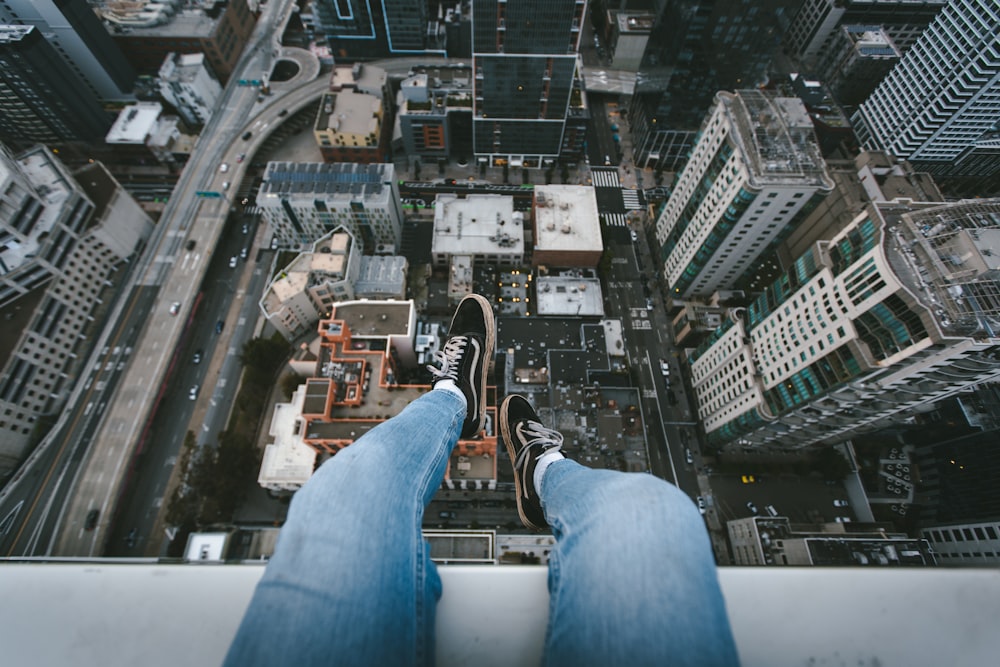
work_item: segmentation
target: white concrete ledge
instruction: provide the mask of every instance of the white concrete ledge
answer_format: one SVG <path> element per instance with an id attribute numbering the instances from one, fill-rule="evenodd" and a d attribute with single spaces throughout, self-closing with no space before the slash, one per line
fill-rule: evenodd
<path id="1" fill-rule="evenodd" d="M 803 665 L 958 666 L 995 664 L 1000 651 L 1000 570 L 816 568 L 723 568 L 719 572 L 743 666 L 798 667 Z M 263 568 L 255 565 L 42 564 L 10 563 L 0 565 L 0 654 L 4 665 L 134 667 L 214 666 L 220 664 Z M 547 617 L 546 567 L 531 566 L 470 566 L 440 566 L 445 591 L 438 612 L 438 663 L 441 667 L 538 665 Z"/>

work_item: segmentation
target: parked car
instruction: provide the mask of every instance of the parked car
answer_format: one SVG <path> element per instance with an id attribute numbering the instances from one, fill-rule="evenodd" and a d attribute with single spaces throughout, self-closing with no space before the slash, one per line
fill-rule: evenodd
<path id="1" fill-rule="evenodd" d="M 849 505 L 848 500 L 836 499 L 832 501 L 835 507 L 848 507 Z"/>
<path id="2" fill-rule="evenodd" d="M 702 496 L 697 496 L 697 503 L 700 513 L 704 515 L 707 512 L 705 500 Z"/>
<path id="3" fill-rule="evenodd" d="M 691 451 L 689 448 L 685 448 L 685 458 L 688 465 L 689 465 L 693 464 L 693 456 Z"/>
<path id="4" fill-rule="evenodd" d="M 446 520 L 453 519 L 457 518 L 457 514 L 452 511 L 441 511 L 438 518 Z"/>
<path id="5" fill-rule="evenodd" d="M 223 330 L 224 326 L 224 321 L 220 319 L 220 320 L 217 321 L 216 325 L 215 330 L 217 334 L 221 334 Z"/>
<path id="6" fill-rule="evenodd" d="M 759 514 L 758 508 L 756 506 L 752 501 L 748 501 L 746 504 L 747 509 L 755 516 Z"/>
<path id="7" fill-rule="evenodd" d="M 772 505 L 766 505 L 765 510 L 769 516 L 773 517 L 777 517 L 779 514 L 775 507 Z"/>
<path id="8" fill-rule="evenodd" d="M 754 475 L 750 474 L 752 475 L 745 475 L 741 476 L 741 479 L 742 483 L 746 484 L 750 484 L 755 482 L 756 481 Z"/>

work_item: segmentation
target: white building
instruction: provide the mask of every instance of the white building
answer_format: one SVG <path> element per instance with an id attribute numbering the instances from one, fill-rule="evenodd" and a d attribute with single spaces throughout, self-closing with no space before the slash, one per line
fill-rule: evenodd
<path id="1" fill-rule="evenodd" d="M 663 274 L 672 296 L 685 299 L 731 288 L 754 274 L 758 259 L 774 250 L 795 227 L 834 187 L 819 149 L 811 121 L 802 102 L 796 98 L 784 98 L 756 90 L 742 90 L 735 93 L 719 92 L 715 106 L 704 122 L 688 162 L 680 176 L 655 226 L 664 257 Z"/>
<path id="2" fill-rule="evenodd" d="M 266 288 L 260 302 L 260 308 L 270 324 L 289 341 L 315 329 L 320 319 L 328 316 L 336 302 L 365 298 L 402 300 L 405 296 L 407 269 L 406 258 L 397 256 L 362 256 L 350 233 L 341 227 L 316 242 L 309 251 L 302 253 L 278 274 Z"/>
<path id="3" fill-rule="evenodd" d="M 992 175 L 1000 174 L 1000 140 L 997 135 L 997 123 L 1000 111 L 1000 5 L 992 1 L 974 0 L 954 0 L 946 5 L 913 46 L 852 117 L 860 141 L 868 149 L 883 149 L 914 164 L 916 168 L 930 172 L 934 177 Z"/>
<path id="4" fill-rule="evenodd" d="M 14 466 L 23 456 L 38 418 L 58 413 L 73 389 L 81 361 L 88 353 L 85 332 L 91 325 L 92 314 L 119 263 L 133 254 L 152 231 L 153 223 L 99 162 L 78 171 L 75 179 L 45 147 L 37 147 L 18 155 L 15 162 L 0 159 L 0 218 L 5 250 L 0 255 L 0 262 L 17 270 L 4 272 L 3 286 L 8 301 L 21 296 L 26 288 L 38 293 L 38 304 L 16 342 L 5 355 L 0 376 L 0 470 Z M 47 288 L 41 285 L 51 279 Z"/>
<path id="5" fill-rule="evenodd" d="M 455 257 L 469 256 L 473 265 L 486 264 L 508 266 L 523 265 L 525 257 L 523 214 L 514 211 L 513 197 L 495 194 L 473 194 L 461 199 L 455 194 L 441 194 L 436 198 L 434 206 L 434 233 L 432 239 L 432 253 L 434 264 L 440 266 L 448 265 Z"/>
<path id="6" fill-rule="evenodd" d="M 182 118 L 190 127 L 200 127 L 208 122 L 222 94 L 222 86 L 206 66 L 204 53 L 183 54 L 169 53 L 159 71 L 159 88 L 161 96 L 168 102 L 175 107 Z"/>
<path id="7" fill-rule="evenodd" d="M 899 420 L 910 411 L 1000 377 L 1000 199 L 933 206 L 918 210 L 894 204 L 871 206 L 830 241 L 820 241 L 744 310 L 732 311 L 730 318 L 688 357 L 700 419 L 712 444 L 793 448 L 841 441 L 859 432 L 881 428 Z"/>
<path id="8" fill-rule="evenodd" d="M 317 451 L 303 442 L 303 432 L 306 423 L 302 418 L 302 411 L 307 385 L 303 383 L 295 391 L 290 402 L 276 404 L 270 423 L 269 434 L 273 439 L 272 443 L 266 445 L 258 477 L 258 483 L 262 488 L 277 492 L 298 490 L 312 476 L 316 463 Z"/>
<path id="9" fill-rule="evenodd" d="M 365 252 L 371 253 L 386 245 L 397 247 L 401 240 L 403 215 L 393 164 L 315 163 L 270 162 L 267 167 L 255 201 L 281 247 L 304 249 L 339 226 L 345 227 Z"/>

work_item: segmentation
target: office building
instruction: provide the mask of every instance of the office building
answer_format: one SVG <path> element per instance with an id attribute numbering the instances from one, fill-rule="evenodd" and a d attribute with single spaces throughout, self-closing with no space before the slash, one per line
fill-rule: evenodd
<path id="1" fill-rule="evenodd" d="M 227 83 L 247 43 L 257 20 L 248 2 L 224 2 L 220 0 L 192 3 L 170 2 L 120 2 L 116 0 L 96 0 L 91 3 L 107 26 L 114 40 L 138 73 L 155 75 L 170 53 L 203 53 L 211 72 L 223 85 Z"/>
<path id="2" fill-rule="evenodd" d="M 840 29 L 837 39 L 830 45 L 830 50 L 821 57 L 816 68 L 817 75 L 828 87 L 839 104 L 854 107 L 865 100 L 900 59 L 900 53 L 886 32 L 878 26 L 860 25 L 845 25 Z"/>
<path id="3" fill-rule="evenodd" d="M 533 211 L 534 215 L 532 234 L 532 266 L 593 268 L 597 267 L 604 251 L 595 192 L 592 187 L 568 185 L 539 185 L 534 188 L 535 195 Z"/>
<path id="4" fill-rule="evenodd" d="M 164 61 L 159 71 L 159 91 L 164 100 L 173 106 L 187 125 L 192 128 L 199 128 L 208 122 L 222 94 L 222 86 L 206 66 L 205 57 L 203 53 L 189 54 L 170 53 Z"/>
<path id="5" fill-rule="evenodd" d="M 371 65 L 356 63 L 350 65 L 335 67 L 330 79 L 330 91 L 322 97 L 313 130 L 320 150 L 326 161 L 339 162 L 380 163 L 388 160 L 391 131 L 391 100 L 387 74 L 384 69 Z"/>
<path id="6" fill-rule="evenodd" d="M 1000 102 L 1000 6 L 990 0 L 955 0 L 945 6 L 922 35 L 852 117 L 860 142 L 867 148 L 884 150 L 933 175 L 944 189 L 949 189 L 942 179 L 969 177 L 979 180 L 993 178 L 992 186 L 986 181 L 987 190 L 974 193 L 980 197 L 1000 193 L 1000 143 L 997 126 Z"/>
<path id="7" fill-rule="evenodd" d="M 375 3 L 368 0 L 315 0 L 312 4 L 316 33 L 324 36 L 337 60 L 364 60 L 411 54 L 440 53 L 443 31 L 428 11 L 428 3 L 409 0 L 381 0 Z"/>
<path id="8" fill-rule="evenodd" d="M 795 15 L 783 41 L 787 50 L 807 67 L 814 67 L 820 58 L 832 50 L 834 42 L 839 41 L 839 30 L 846 25 L 861 25 L 880 26 L 886 33 L 900 52 L 905 53 L 916 41 L 949 0 L 805 0 Z"/>
<path id="9" fill-rule="evenodd" d="M 92 96 L 104 102 L 130 101 L 134 99 L 132 87 L 136 77 L 134 68 L 111 37 L 87 0 L 7 0 L 0 4 L 0 24 L 34 26 L 54 49 L 63 62 L 89 91 Z"/>
<path id="10" fill-rule="evenodd" d="M 457 258 L 467 257 L 470 265 L 520 266 L 524 264 L 525 252 L 523 214 L 514 211 L 513 197 L 493 194 L 472 194 L 462 198 L 452 194 L 440 194 L 434 202 L 434 232 L 431 242 L 431 249 L 434 265 L 447 266 Z"/>
<path id="11" fill-rule="evenodd" d="M 0 235 L 0 272 L 5 304 L 16 298 L 32 310 L 22 331 L 6 331 L 18 339 L 9 349 L 0 350 L 0 471 L 10 470 L 23 459 L 40 418 L 58 414 L 76 385 L 94 331 L 93 314 L 105 298 L 118 264 L 135 253 L 152 231 L 152 222 L 99 162 L 91 164 L 72 175 L 47 148 L 39 146 L 11 158 L 4 154 L 0 160 Z"/>
<path id="12" fill-rule="evenodd" d="M 686 161 L 701 122 L 712 106 L 717 91 L 756 87 L 768 83 L 768 66 L 779 49 L 782 36 L 801 0 L 765 0 L 749 3 L 739 0 L 667 0 L 655 4 L 649 38 L 636 75 L 636 81 L 628 112 L 633 147 L 632 160 L 637 167 L 679 172 Z M 609 12 L 613 21 L 616 13 Z"/>
<path id="13" fill-rule="evenodd" d="M 403 214 L 393 164 L 384 164 L 270 162 L 266 169 L 255 201 L 282 248 L 304 249 L 339 226 L 345 227 L 366 254 L 398 247 L 401 240 Z"/>
<path id="14" fill-rule="evenodd" d="M 672 298 L 707 296 L 718 290 L 736 287 L 756 274 L 758 260 L 772 252 L 834 187 L 817 146 L 811 121 L 800 99 L 780 97 L 759 90 L 740 90 L 735 93 L 719 92 L 714 108 L 706 119 L 690 157 L 656 223 L 656 235 L 661 247 L 663 277 Z"/>
<path id="15" fill-rule="evenodd" d="M 746 447 L 795 448 L 839 442 L 853 435 L 897 423 L 912 411 L 1000 377 L 1000 338 L 997 334 L 1000 303 L 996 244 L 1000 238 L 1000 199 L 918 207 L 900 204 L 872 205 L 830 241 L 819 241 L 745 309 L 732 311 L 725 324 L 688 357 L 699 416 L 710 443 L 716 446 L 735 444 Z"/>
<path id="16" fill-rule="evenodd" d="M 561 157 L 581 154 L 584 138 L 579 124 L 585 123 L 585 99 L 578 77 L 578 51 L 581 28 L 586 12 L 586 0 L 552 0 L 542 3 L 525 0 L 473 0 L 473 66 L 475 71 L 473 121 L 474 148 L 478 161 L 483 164 L 538 168 Z"/>
<path id="17" fill-rule="evenodd" d="M 43 36 L 39 29 L 33 26 L 0 25 L 0 140 L 11 146 L 26 147 L 37 142 L 52 142 L 92 141 L 104 136 L 111 124 L 111 116 L 105 112 L 95 94 Z"/>
<path id="18" fill-rule="evenodd" d="M 820 526 L 791 524 L 785 516 L 769 517 L 753 516 L 727 521 L 727 530 L 735 566 L 816 566 L 823 567 L 854 566 L 925 567 L 937 564 L 934 552 L 926 540 L 911 538 L 904 534 L 887 532 L 881 525 L 855 526 L 851 523 L 831 521 Z"/>
<path id="19" fill-rule="evenodd" d="M 402 82 L 397 97 L 395 125 L 393 136 L 397 154 L 405 154 L 411 162 L 422 161 L 429 164 L 441 159 L 453 158 L 469 162 L 473 156 L 472 133 L 472 108 L 473 92 L 471 67 L 458 65 L 414 68 Z"/>

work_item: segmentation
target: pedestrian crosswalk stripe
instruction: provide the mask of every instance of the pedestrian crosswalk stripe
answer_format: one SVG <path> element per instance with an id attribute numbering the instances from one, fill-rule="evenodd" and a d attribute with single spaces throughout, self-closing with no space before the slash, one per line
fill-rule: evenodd
<path id="1" fill-rule="evenodd" d="M 601 218 L 606 226 L 619 226 L 623 227 L 627 226 L 627 218 L 625 213 L 607 213 L 605 214 L 601 214 Z"/>
<path id="2" fill-rule="evenodd" d="M 592 173 L 592 179 L 594 187 L 599 187 L 616 188 L 620 187 L 620 182 L 617 170 L 594 170 Z"/>
<path id="3" fill-rule="evenodd" d="M 626 209 L 633 210 L 639 210 L 643 208 L 637 191 L 630 189 L 622 189 L 623 202 Z"/>

